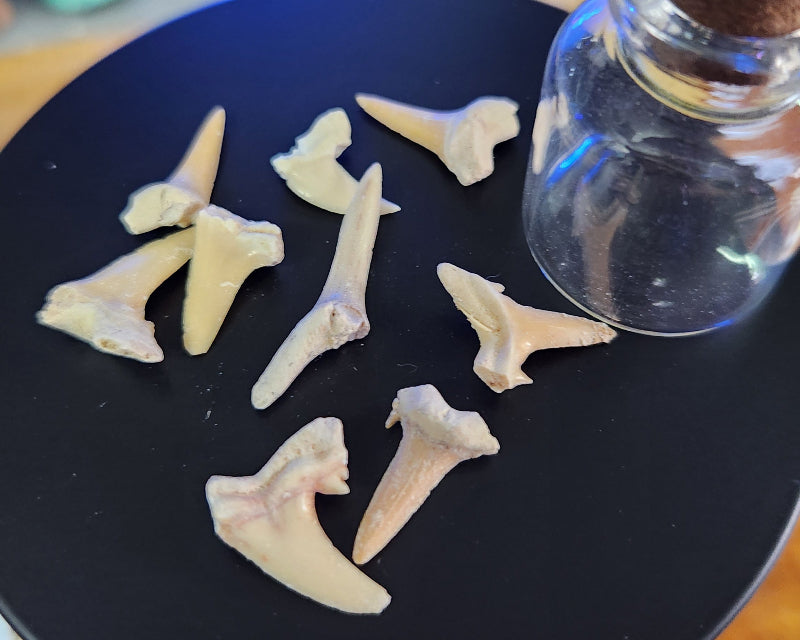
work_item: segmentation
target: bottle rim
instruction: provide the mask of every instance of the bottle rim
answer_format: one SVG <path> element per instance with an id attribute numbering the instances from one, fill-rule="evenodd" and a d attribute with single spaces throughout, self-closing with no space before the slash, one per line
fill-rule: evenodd
<path id="1" fill-rule="evenodd" d="M 677 101 L 681 109 L 711 120 L 739 120 L 743 118 L 760 117 L 785 110 L 789 106 L 800 103 L 800 29 L 783 36 L 772 37 L 746 36 L 727 34 L 701 24 L 669 0 L 609 0 L 610 11 L 617 30 L 617 48 L 623 63 L 636 80 L 650 92 L 670 101 Z M 677 87 L 675 83 L 691 86 L 691 98 L 671 95 Z"/>

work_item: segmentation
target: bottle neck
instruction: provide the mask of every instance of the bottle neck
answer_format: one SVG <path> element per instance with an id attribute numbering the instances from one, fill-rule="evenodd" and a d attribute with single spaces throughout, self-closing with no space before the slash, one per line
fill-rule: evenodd
<path id="1" fill-rule="evenodd" d="M 716 122 L 739 122 L 755 120 L 777 114 L 800 104 L 800 31 L 777 38 L 756 38 L 726 35 L 699 24 L 668 0 L 608 0 L 615 33 L 616 54 L 627 71 L 640 86 L 656 98 L 681 112 L 693 117 Z"/>

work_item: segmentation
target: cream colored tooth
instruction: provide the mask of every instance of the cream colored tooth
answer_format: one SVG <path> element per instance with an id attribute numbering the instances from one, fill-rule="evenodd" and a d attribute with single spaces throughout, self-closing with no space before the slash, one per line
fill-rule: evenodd
<path id="1" fill-rule="evenodd" d="M 320 603 L 348 613 L 379 614 L 391 600 L 386 590 L 359 570 L 333 546 L 319 523 L 314 505 L 316 492 L 335 495 L 348 494 L 347 451 L 344 446 L 341 420 L 329 417 L 315 419 L 288 439 L 256 475 L 245 477 L 212 476 L 206 484 L 206 495 L 217 535 L 267 574 L 291 589 Z"/>
<path id="2" fill-rule="evenodd" d="M 437 267 L 438 278 L 453 298 L 458 309 L 463 312 L 478 335 L 481 346 L 472 369 L 491 389 L 498 393 L 522 384 L 529 384 L 533 381 L 521 371 L 521 365 L 532 352 L 543 349 L 591 345 L 602 342 L 607 343 L 616 336 L 616 332 L 605 324 L 574 316 L 522 306 L 503 294 L 504 287 L 446 262 Z"/>
<path id="3" fill-rule="evenodd" d="M 285 180 L 290 190 L 311 204 L 334 213 L 345 214 L 355 194 L 358 182 L 335 160 L 351 143 L 351 126 L 345 111 L 339 107 L 325 112 L 315 119 L 308 131 L 296 138 L 294 147 L 287 153 L 274 155 L 269 162 L 279 176 Z M 381 214 L 393 213 L 400 210 L 399 205 L 381 199 Z"/>
<path id="4" fill-rule="evenodd" d="M 45 306 L 36 314 L 39 323 L 62 331 L 88 343 L 100 351 L 146 362 L 159 362 L 163 360 L 163 352 L 155 340 L 153 323 L 145 320 L 145 306 L 149 297 L 159 285 L 188 261 L 192 254 L 195 235 L 195 229 L 187 229 L 146 244 L 137 250 L 118 259 L 89 277 L 55 286 L 48 294 Z"/>
<path id="5" fill-rule="evenodd" d="M 246 220 L 220 207 L 210 205 L 198 213 L 195 223 L 196 233 L 194 255 L 190 263 L 183 312 L 183 340 L 186 351 L 192 355 L 202 354 L 208 351 L 224 320 L 240 287 L 249 274 L 256 269 L 276 265 L 284 259 L 284 247 L 280 227 L 265 221 L 257 222 Z"/>
<path id="6" fill-rule="evenodd" d="M 131 195 L 126 208 L 119 216 L 128 233 L 139 234 L 164 226 L 174 226 L 185 227 L 192 223 L 198 211 L 209 204 L 218 168 L 224 132 L 226 115 L 223 107 L 215 107 L 207 116 L 197 132 L 189 148 L 177 168 L 167 180 L 144 186 Z"/>
<path id="7" fill-rule="evenodd" d="M 358 564 L 363 564 L 380 552 L 408 521 L 446 474 L 461 461 L 499 452 L 499 445 L 478 413 L 452 409 L 433 385 L 424 385 L 399 390 L 386 423 L 387 429 L 400 420 L 403 430 L 403 436 L 397 452 L 380 482 L 361 521 L 354 544 L 353 559 Z"/>
<path id="8" fill-rule="evenodd" d="M 538 0 L 543 4 L 545 4 L 564 11 L 569 13 L 573 11 L 580 5 L 583 0 Z"/>
<path id="9" fill-rule="evenodd" d="M 480 97 L 458 111 L 439 111 L 420 108 L 371 95 L 357 94 L 356 101 L 371 116 L 389 128 L 436 154 L 465 187 L 490 176 L 494 169 L 493 149 L 496 144 L 513 138 L 519 133 L 520 125 L 516 115 L 518 104 L 504 97 Z"/>
<path id="10" fill-rule="evenodd" d="M 295 327 L 273 357 L 252 389 L 251 402 L 256 409 L 265 409 L 280 397 L 310 361 L 325 351 L 338 348 L 349 341 L 363 338 L 368 334 L 370 327 L 365 305 L 365 292 L 371 259 L 379 222 L 379 206 L 382 177 L 381 167 L 376 162 L 366 171 L 350 206 L 342 222 L 335 253 L 329 274 L 321 295 L 312 309 Z"/>

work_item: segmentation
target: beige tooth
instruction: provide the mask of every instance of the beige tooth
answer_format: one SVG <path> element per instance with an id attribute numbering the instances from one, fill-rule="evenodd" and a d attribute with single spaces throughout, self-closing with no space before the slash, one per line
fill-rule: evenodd
<path id="1" fill-rule="evenodd" d="M 165 280 L 187 262 L 192 254 L 195 235 L 195 229 L 186 229 L 146 244 L 137 250 L 118 259 L 91 276 L 56 286 L 48 293 L 46 303 L 36 316 L 39 323 L 62 331 L 88 343 L 100 351 L 146 362 L 158 362 L 163 360 L 163 352 L 155 340 L 153 323 L 145 320 L 145 305 L 152 292 Z"/>
<path id="2" fill-rule="evenodd" d="M 192 355 L 202 354 L 208 351 L 224 320 L 240 287 L 249 274 L 256 269 L 276 265 L 284 259 L 284 248 L 280 227 L 265 221 L 257 222 L 246 220 L 220 207 L 210 205 L 198 213 L 195 224 L 196 232 L 194 255 L 190 264 L 183 310 L 183 340 L 186 351 Z"/>
<path id="3" fill-rule="evenodd" d="M 545 4 L 564 11 L 569 13 L 573 11 L 580 5 L 583 0 L 538 0 L 543 4 Z"/>
<path id="4" fill-rule="evenodd" d="M 217 535 L 266 573 L 289 588 L 320 603 L 348 613 L 379 614 L 392 599 L 385 590 L 358 569 L 332 545 L 319 523 L 314 504 L 316 492 L 334 495 L 348 494 L 347 451 L 344 446 L 342 424 L 337 418 L 316 418 L 286 441 L 256 475 L 245 477 L 212 476 L 206 484 L 206 495 Z"/>
<path id="5" fill-rule="evenodd" d="M 475 360 L 473 370 L 491 389 L 498 393 L 522 384 L 529 384 L 533 381 L 523 373 L 520 367 L 530 354 L 538 350 L 563 347 L 584 346 L 611 341 L 617 333 L 605 324 L 574 316 L 522 306 L 503 294 L 504 287 L 446 262 L 437 267 L 438 278 L 453 298 L 458 309 L 463 312 L 478 335 L 481 347 Z"/>
<path id="6" fill-rule="evenodd" d="M 494 169 L 493 149 L 496 144 L 513 138 L 519 133 L 520 125 L 516 115 L 518 104 L 506 98 L 489 96 L 478 98 L 461 109 L 453 111 L 430 110 L 397 102 L 373 95 L 357 94 L 355 99 L 365 112 L 392 130 L 435 153 L 465 187 L 490 176 Z"/>
<path id="7" fill-rule="evenodd" d="M 179 165 L 167 180 L 144 186 L 131 195 L 126 208 L 119 216 L 128 233 L 139 234 L 164 226 L 176 226 L 185 227 L 192 223 L 198 211 L 209 204 L 211 194 L 217 174 L 224 132 L 226 115 L 224 109 L 218 106 L 211 110 L 201 125 Z"/>
<path id="8" fill-rule="evenodd" d="M 433 385 L 423 385 L 399 390 L 386 423 L 387 429 L 400 420 L 403 430 L 403 436 L 397 452 L 380 482 L 361 521 L 354 544 L 353 559 L 358 565 L 367 562 L 385 547 L 414 514 L 445 475 L 460 462 L 483 455 L 497 454 L 500 445 L 491 434 L 487 425 L 477 413 L 452 409 Z"/>
<path id="9" fill-rule="evenodd" d="M 279 176 L 284 179 L 292 192 L 313 205 L 338 214 L 345 214 L 355 194 L 358 183 L 336 160 L 351 143 L 351 125 L 345 112 L 340 107 L 325 112 L 316 118 L 309 129 L 295 140 L 295 145 L 288 153 L 272 156 L 270 163 Z M 401 210 L 398 205 L 381 199 L 381 215 Z"/>
<path id="10" fill-rule="evenodd" d="M 379 204 L 381 193 L 382 173 L 380 165 L 375 163 L 365 172 L 348 211 L 343 218 L 335 253 L 327 281 L 318 300 L 312 309 L 295 327 L 273 357 L 252 389 L 251 402 L 256 409 L 265 409 L 280 397 L 310 361 L 327 350 L 336 349 L 349 341 L 363 338 L 368 334 L 370 327 L 365 305 L 365 292 L 371 259 L 379 222 Z"/>

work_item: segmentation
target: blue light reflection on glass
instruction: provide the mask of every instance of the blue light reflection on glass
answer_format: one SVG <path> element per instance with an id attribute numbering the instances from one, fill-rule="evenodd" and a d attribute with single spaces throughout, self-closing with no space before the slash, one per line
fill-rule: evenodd
<path id="1" fill-rule="evenodd" d="M 549 187 L 561 180 L 564 174 L 570 170 L 602 137 L 598 134 L 593 134 L 587 138 L 563 160 L 557 166 L 547 178 L 546 185 Z"/>
<path id="2" fill-rule="evenodd" d="M 605 152 L 601 157 L 589 171 L 582 177 L 581 182 L 585 185 L 592 181 L 597 174 L 601 169 L 603 165 L 607 162 L 611 154 L 609 152 Z"/>
<path id="3" fill-rule="evenodd" d="M 602 5 L 593 11 L 590 11 L 583 14 L 577 19 L 574 25 L 576 27 L 580 27 L 588 20 L 592 19 L 600 13 L 602 9 Z"/>
<path id="4" fill-rule="evenodd" d="M 761 69 L 762 64 L 755 60 L 754 60 L 752 56 L 745 54 L 735 54 L 731 56 L 731 63 L 737 71 L 748 74 L 756 73 Z"/>
<path id="5" fill-rule="evenodd" d="M 591 35 L 592 29 L 584 27 L 584 23 L 593 19 L 602 11 L 602 6 L 594 10 L 579 14 L 575 21 L 564 33 L 564 41 L 561 46 L 562 50 L 571 51 L 575 49 L 578 42 Z"/>

